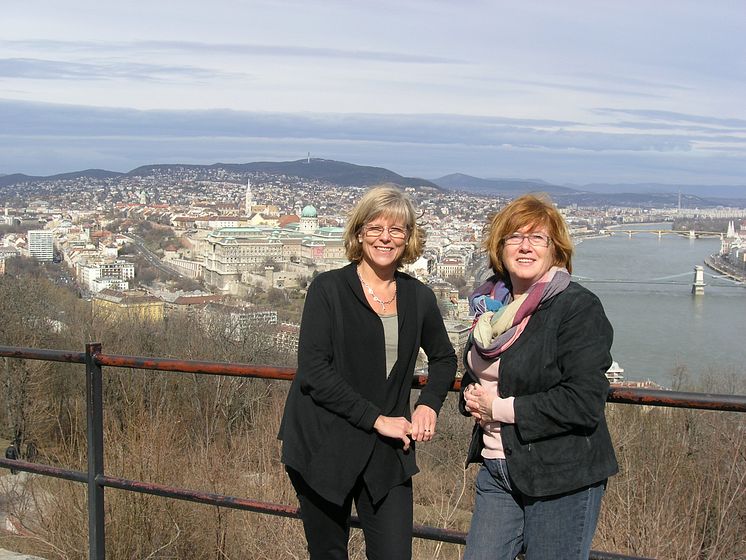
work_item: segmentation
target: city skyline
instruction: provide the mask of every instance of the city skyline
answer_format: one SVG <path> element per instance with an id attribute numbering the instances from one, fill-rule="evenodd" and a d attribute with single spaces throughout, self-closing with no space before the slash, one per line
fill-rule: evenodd
<path id="1" fill-rule="evenodd" d="M 746 65 L 742 59 L 746 10 L 733 3 L 659 2 L 602 6 L 589 2 L 510 4 L 472 2 L 467 5 L 442 2 L 380 3 L 219 2 L 209 8 L 195 2 L 130 3 L 103 7 L 77 0 L 62 5 L 46 1 L 6 8 L 0 65 L 0 173 L 52 174 L 88 168 L 127 171 L 143 164 L 285 161 L 311 156 L 385 167 L 403 175 L 431 179 L 458 172 L 486 178 L 511 177 L 540 179 L 559 184 L 654 182 L 673 184 L 746 185 L 746 111 L 743 106 Z"/>

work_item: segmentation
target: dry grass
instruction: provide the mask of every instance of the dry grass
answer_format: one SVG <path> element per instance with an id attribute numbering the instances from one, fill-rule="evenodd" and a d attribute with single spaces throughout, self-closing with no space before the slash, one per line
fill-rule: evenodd
<path id="1" fill-rule="evenodd" d="M 658 558 L 732 560 L 746 558 L 746 417 L 737 414 L 648 408 L 628 405 L 608 405 L 607 412 L 622 472 L 610 481 L 594 543 L 595 549 Z M 164 374 L 107 368 L 105 375 L 105 471 L 111 475 L 295 506 L 295 495 L 279 462 L 279 443 L 276 438 L 287 386 L 282 382 Z M 301 521 L 106 489 L 107 558 L 112 560 L 151 559 L 298 559 L 306 557 Z M 76 349 L 86 340 L 101 340 L 107 352 L 292 365 L 292 357 L 274 355 L 260 333 L 248 333 L 241 339 L 220 337 L 225 327 L 215 323 L 201 330 L 189 322 L 158 327 L 134 324 L 104 325 L 67 302 L 67 316 L 74 317 L 82 329 L 39 338 L 39 331 L 19 330 L 30 315 L 47 311 L 34 303 L 44 297 L 28 300 L 28 286 L 14 286 L 0 277 L 0 343 L 11 345 Z M 20 429 L 26 441 L 37 442 L 40 462 L 83 470 L 87 467 L 82 368 L 64 364 L 3 364 L 0 409 L 5 412 L 2 430 L 6 440 Z M 415 523 L 466 531 L 470 520 L 476 467 L 463 467 L 472 422 L 456 412 L 454 395 L 450 395 L 441 414 L 435 442 L 417 447 L 420 472 L 415 479 Z M 87 503 L 84 485 L 43 477 L 30 477 L 21 498 L 5 505 L 23 534 L 0 537 L 0 545 L 53 559 L 81 560 L 87 557 Z M 459 559 L 463 551 L 460 546 L 414 539 L 415 559 Z M 718 392 L 718 381 L 727 385 L 719 391 L 744 394 L 743 375 L 706 375 L 707 390 Z M 361 531 L 351 532 L 351 559 L 365 558 Z"/>

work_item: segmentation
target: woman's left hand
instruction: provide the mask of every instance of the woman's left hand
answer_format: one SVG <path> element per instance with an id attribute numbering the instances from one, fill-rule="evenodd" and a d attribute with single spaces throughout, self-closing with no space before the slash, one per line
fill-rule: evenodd
<path id="1" fill-rule="evenodd" d="M 473 384 L 468 386 L 464 392 L 464 396 L 466 403 L 466 408 L 471 414 L 475 421 L 485 422 L 489 422 L 493 421 L 492 414 L 492 404 L 495 397 L 491 395 L 479 384 Z"/>
<path id="2" fill-rule="evenodd" d="M 411 421 L 412 427 L 411 439 L 415 441 L 422 442 L 430 441 L 434 437 L 437 419 L 437 415 L 433 409 L 425 405 L 418 405 L 413 412 Z"/>

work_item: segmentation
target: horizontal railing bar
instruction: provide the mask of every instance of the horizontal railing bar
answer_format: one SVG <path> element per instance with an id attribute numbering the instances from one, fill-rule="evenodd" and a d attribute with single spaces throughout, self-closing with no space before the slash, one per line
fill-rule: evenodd
<path id="1" fill-rule="evenodd" d="M 0 346 L 0 357 L 7 357 L 48 361 L 75 363 L 85 364 L 85 353 L 59 350 L 30 348 L 18 347 Z"/>
<path id="2" fill-rule="evenodd" d="M 298 518 L 298 508 L 289 506 L 212 493 L 191 490 L 154 483 L 143 482 L 119 477 L 104 475 L 96 478 L 97 483 L 107 487 L 170 498 L 216 506 L 226 507 L 260 513 L 267 513 L 284 517 Z"/>
<path id="3" fill-rule="evenodd" d="M 634 388 L 610 387 L 608 402 L 684 408 L 735 412 L 746 412 L 746 396 L 674 391 Z"/>
<path id="4" fill-rule="evenodd" d="M 98 476 L 95 481 L 103 486 L 124 490 L 216 506 L 225 507 L 289 518 L 300 519 L 298 507 L 251 500 L 219 494 L 190 490 L 154 483 L 148 483 L 112 476 Z M 419 538 L 464 545 L 467 533 L 424 525 L 413 524 L 413 536 Z M 635 557 L 592 551 L 590 560 L 646 560 L 639 557 Z M 353 527 L 360 528 L 360 522 L 357 516 L 351 515 L 351 523 Z"/>
<path id="5" fill-rule="evenodd" d="M 591 550 L 589 557 L 589 560 L 654 560 L 647 557 L 642 557 L 623 555 L 622 554 Z"/>
<path id="6" fill-rule="evenodd" d="M 294 379 L 296 368 L 261 366 L 251 364 L 147 357 L 96 353 L 94 357 L 97 364 L 115 367 L 124 367 L 181 373 L 190 373 L 284 380 L 288 381 Z M 715 411 L 746 412 L 746 396 L 673 391 L 612 386 L 609 390 L 608 402 L 707 410 Z M 6 357 L 77 363 L 85 363 L 85 353 L 44 349 L 0 346 L 0 357 Z M 412 382 L 412 389 L 420 389 L 427 384 L 427 375 L 414 375 Z M 460 391 L 461 379 L 455 379 L 450 391 Z"/>
<path id="7" fill-rule="evenodd" d="M 276 367 L 239 363 L 193 360 L 184 360 L 165 358 L 155 358 L 97 353 L 93 356 L 97 364 L 104 366 L 137 368 L 182 373 L 196 373 L 200 374 L 251 377 L 284 380 L 292 380 L 295 375 L 295 368 L 285 367 Z"/>
<path id="8" fill-rule="evenodd" d="M 96 477 L 97 484 L 117 489 L 199 503 L 209 505 L 225 507 L 290 518 L 299 518 L 298 507 L 251 500 L 237 497 L 191 490 L 109 476 Z M 17 470 L 83 483 L 87 483 L 87 473 L 18 460 L 0 458 L 0 467 Z M 413 524 L 413 537 L 463 545 L 467 534 L 462 532 L 424 525 Z M 640 558 L 602 552 L 592 551 L 590 560 L 644 560 Z M 359 517 L 352 515 L 351 526 L 360 528 Z"/>
<path id="9" fill-rule="evenodd" d="M 87 482 L 87 474 L 84 472 L 55 467 L 42 464 L 28 462 L 20 460 L 7 459 L 0 457 L 0 466 L 9 469 L 18 470 L 58 478 L 78 482 Z"/>
<path id="10" fill-rule="evenodd" d="M 170 498 L 216 506 L 225 507 L 291 518 L 300 518 L 297 507 L 251 500 L 225 495 L 191 490 L 154 483 L 147 483 L 119 477 L 107 476 L 101 476 L 96 479 L 97 483 L 107 487 Z M 415 536 L 421 538 L 461 544 L 465 544 L 465 533 L 422 525 L 414 525 Z M 351 520 L 354 527 L 360 527 L 359 517 L 352 515 Z"/>

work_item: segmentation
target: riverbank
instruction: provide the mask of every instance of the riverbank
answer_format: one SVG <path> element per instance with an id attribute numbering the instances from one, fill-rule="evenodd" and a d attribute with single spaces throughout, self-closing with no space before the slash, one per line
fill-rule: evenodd
<path id="1" fill-rule="evenodd" d="M 742 283 L 746 283 L 746 273 L 734 267 L 730 262 L 725 260 L 719 254 L 714 254 L 705 258 L 704 263 L 711 269 L 731 279 Z"/>

